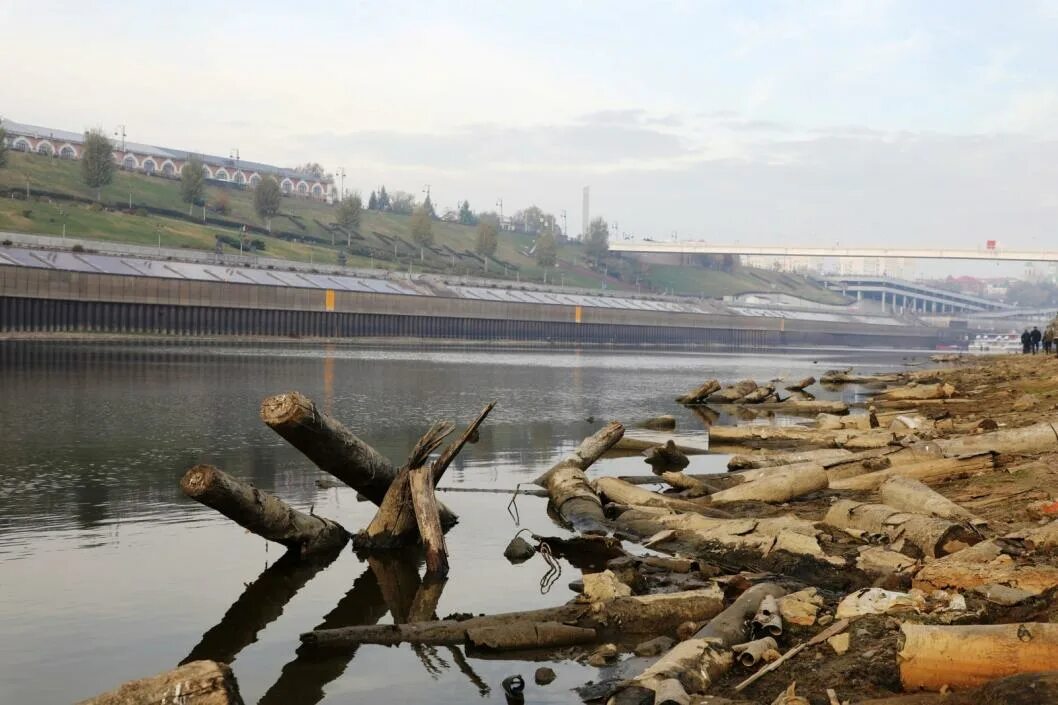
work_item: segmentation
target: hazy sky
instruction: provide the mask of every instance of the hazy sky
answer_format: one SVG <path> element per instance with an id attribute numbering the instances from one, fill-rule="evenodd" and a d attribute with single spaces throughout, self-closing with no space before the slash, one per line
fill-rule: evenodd
<path id="1" fill-rule="evenodd" d="M 237 146 L 244 158 L 290 165 L 309 160 L 348 170 L 346 185 L 366 193 L 376 184 L 419 193 L 429 183 L 440 207 L 467 197 L 475 208 L 489 207 L 502 197 L 507 214 L 532 202 L 553 213 L 568 210 L 570 230 L 579 231 L 581 186 L 592 185 L 592 210 L 637 236 L 699 238 L 720 242 L 981 246 L 988 238 L 1016 248 L 1054 247 L 1058 198 L 1058 2 L 875 1 L 823 2 L 451 2 L 81 2 L 0 3 L 4 40 L 0 60 L 0 114 L 15 120 L 73 129 L 126 124 L 131 140 L 225 154 Z"/>

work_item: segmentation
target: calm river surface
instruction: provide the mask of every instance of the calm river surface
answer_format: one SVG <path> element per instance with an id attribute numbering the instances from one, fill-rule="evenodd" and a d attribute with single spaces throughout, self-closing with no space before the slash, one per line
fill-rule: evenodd
<path id="1" fill-rule="evenodd" d="M 366 646 L 320 658 L 299 650 L 298 634 L 313 628 L 403 620 L 422 568 L 410 559 L 367 565 L 347 549 L 329 567 L 314 574 L 275 564 L 282 551 L 180 494 L 178 479 L 192 464 L 208 462 L 275 493 L 296 507 L 337 519 L 352 531 L 367 525 L 375 507 L 356 501 L 353 490 L 317 487 L 327 477 L 259 421 L 260 399 L 287 390 L 300 390 L 398 463 L 433 419 L 450 418 L 462 426 L 489 400 L 499 400 L 476 445 L 468 446 L 446 475 L 442 485 L 505 489 L 530 480 L 609 418 L 631 423 L 654 414 L 675 413 L 680 429 L 701 429 L 701 422 L 671 399 L 707 379 L 797 377 L 848 364 L 866 370 L 900 363 L 900 355 L 852 351 L 789 355 L 475 349 L 372 349 L 343 347 L 32 343 L 0 342 L 0 705 L 51 705 L 74 702 L 132 679 L 172 668 L 189 656 L 231 661 L 246 702 L 273 705 L 368 702 L 433 703 L 504 702 L 500 680 L 517 672 L 527 677 L 527 703 L 574 702 L 570 688 L 598 676 L 593 668 L 552 662 L 560 678 L 546 689 L 530 684 L 537 664 L 464 655 L 460 649 Z M 508 565 L 501 552 L 517 530 L 504 495 L 449 493 L 441 497 L 462 519 L 448 536 L 452 570 L 436 612 L 491 612 L 559 604 L 572 596 L 566 585 L 580 574 L 568 564 L 550 594 L 540 595 L 539 581 L 547 568 L 539 557 L 518 566 Z M 542 534 L 564 534 L 547 516 L 543 499 L 520 497 L 520 525 Z M 646 473 L 639 457 L 598 462 L 592 472 Z M 696 456 L 692 471 L 723 471 L 726 455 Z"/>

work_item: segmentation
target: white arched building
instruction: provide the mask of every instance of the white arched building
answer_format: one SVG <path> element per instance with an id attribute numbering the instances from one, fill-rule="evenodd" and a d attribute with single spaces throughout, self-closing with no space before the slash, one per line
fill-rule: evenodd
<path id="1" fill-rule="evenodd" d="M 183 166 L 192 158 L 200 160 L 205 167 L 207 179 L 233 184 L 238 187 L 255 187 L 265 175 L 276 178 L 285 194 L 330 201 L 336 197 L 333 178 L 329 175 L 317 176 L 286 168 L 229 157 L 202 154 L 124 141 L 113 140 L 115 145 L 114 160 L 123 169 L 169 179 L 178 179 Z M 49 157 L 74 160 L 81 158 L 84 134 L 3 120 L 0 124 L 5 129 L 8 147 L 13 150 Z"/>

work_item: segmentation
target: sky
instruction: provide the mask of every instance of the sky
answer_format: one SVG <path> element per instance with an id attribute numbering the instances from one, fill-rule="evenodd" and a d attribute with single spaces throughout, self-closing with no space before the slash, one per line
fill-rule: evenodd
<path id="1" fill-rule="evenodd" d="M 623 0 L 500 2 L 257 2 L 253 3 L 89 2 L 0 3 L 5 46 L 0 54 L 0 115 L 17 121 L 75 130 L 124 124 L 130 140 L 225 155 L 237 147 L 243 159 L 290 165 L 316 160 L 329 169 L 345 168 L 345 186 L 366 195 L 379 184 L 419 194 L 429 185 L 435 204 L 445 209 L 466 198 L 475 210 L 492 210 L 502 198 L 505 215 L 533 203 L 552 213 L 567 212 L 570 232 L 580 232 L 582 187 L 591 186 L 591 210 L 632 237 L 754 244 L 982 247 L 988 238 L 1019 250 L 1054 247 L 1058 200 L 1058 0 L 958 1 L 627 2 Z"/>

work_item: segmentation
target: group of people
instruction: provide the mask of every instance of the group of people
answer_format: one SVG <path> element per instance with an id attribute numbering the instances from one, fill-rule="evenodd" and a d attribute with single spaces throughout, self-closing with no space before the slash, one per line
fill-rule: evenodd
<path id="1" fill-rule="evenodd" d="M 1023 354 L 1038 354 L 1042 342 L 1043 352 L 1049 354 L 1055 345 L 1055 324 L 1052 322 L 1042 333 L 1035 325 L 1030 331 L 1027 327 L 1021 335 L 1021 340 L 1023 348 Z"/>

